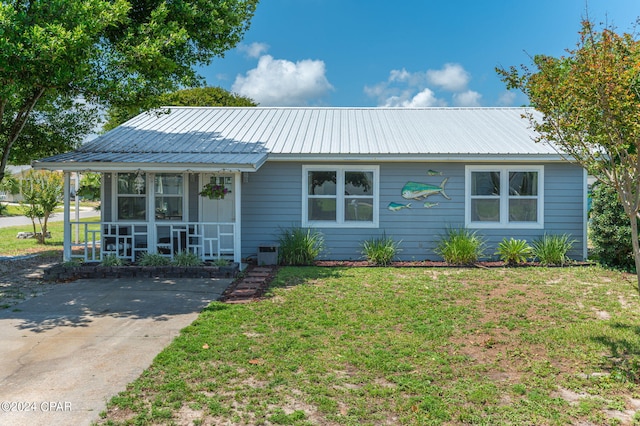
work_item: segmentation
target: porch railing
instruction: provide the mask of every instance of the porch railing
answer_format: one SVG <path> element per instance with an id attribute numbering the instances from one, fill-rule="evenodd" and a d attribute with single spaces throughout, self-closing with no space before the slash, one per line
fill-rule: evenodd
<path id="1" fill-rule="evenodd" d="M 182 251 L 195 253 L 203 260 L 212 260 L 222 258 L 233 260 L 235 249 L 235 223 L 205 222 L 188 222 L 158 223 L 152 224 L 136 222 L 94 222 L 72 221 L 71 226 L 72 234 L 70 240 L 72 258 L 78 258 L 88 262 L 93 261 L 101 261 L 106 255 L 113 255 L 134 262 L 145 252 L 159 253 L 172 259 L 177 253 Z"/>

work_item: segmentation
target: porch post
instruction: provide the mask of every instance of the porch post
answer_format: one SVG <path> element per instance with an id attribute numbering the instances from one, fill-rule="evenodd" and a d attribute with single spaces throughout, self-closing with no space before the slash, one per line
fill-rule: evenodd
<path id="1" fill-rule="evenodd" d="M 234 249 L 234 262 L 240 264 L 241 260 L 242 247 L 241 246 L 241 218 L 242 214 L 241 209 L 241 191 L 242 179 L 241 172 L 234 172 L 235 210 Z"/>
<path id="2" fill-rule="evenodd" d="M 63 261 L 67 262 L 71 260 L 71 238 L 70 205 L 70 172 L 65 171 L 64 174 L 63 195 L 64 209 L 63 218 L 64 216 L 63 229 Z"/>

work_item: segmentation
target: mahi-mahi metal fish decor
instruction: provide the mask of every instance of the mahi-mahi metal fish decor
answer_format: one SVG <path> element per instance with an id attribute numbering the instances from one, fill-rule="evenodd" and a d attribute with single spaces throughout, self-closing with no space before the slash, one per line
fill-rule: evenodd
<path id="1" fill-rule="evenodd" d="M 445 186 L 449 178 L 445 178 L 439 186 L 428 184 L 416 182 L 407 182 L 402 189 L 401 194 L 403 198 L 408 199 L 419 200 L 423 200 L 431 195 L 440 194 L 446 199 L 450 200 L 450 198 L 445 192 Z"/>

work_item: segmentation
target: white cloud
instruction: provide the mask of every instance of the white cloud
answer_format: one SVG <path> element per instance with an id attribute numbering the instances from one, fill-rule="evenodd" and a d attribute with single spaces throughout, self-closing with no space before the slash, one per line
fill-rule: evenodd
<path id="1" fill-rule="evenodd" d="M 267 52 L 269 48 L 269 44 L 255 42 L 248 45 L 244 44 L 241 44 L 237 47 L 240 51 L 245 53 L 248 57 L 253 58 L 258 58 Z"/>
<path id="2" fill-rule="evenodd" d="M 461 93 L 455 93 L 453 96 L 454 105 L 462 107 L 480 107 L 480 100 L 483 96 L 478 92 L 471 90 L 469 90 Z"/>
<path id="3" fill-rule="evenodd" d="M 449 99 L 455 106 L 480 106 L 482 94 L 466 88 L 472 76 L 459 64 L 447 63 L 440 69 L 432 69 L 422 72 L 410 72 L 403 68 L 391 70 L 386 81 L 380 82 L 373 85 L 364 87 L 364 93 L 368 96 L 377 100 L 379 106 L 405 107 L 420 107 L 447 106 L 448 102 L 443 96 L 443 92 L 453 92 Z"/>
<path id="4" fill-rule="evenodd" d="M 440 70 L 427 70 L 427 78 L 430 83 L 448 91 L 457 92 L 465 90 L 470 79 L 470 75 L 461 65 L 457 64 L 448 63 Z"/>
<path id="5" fill-rule="evenodd" d="M 425 89 L 415 95 L 416 96 L 410 97 L 411 93 L 406 92 L 402 95 L 398 96 L 392 96 L 387 98 L 383 106 L 388 107 L 400 107 L 413 108 L 424 107 L 443 106 L 447 104 L 436 97 L 434 92 L 428 88 Z"/>
<path id="6" fill-rule="evenodd" d="M 325 63 L 320 60 L 302 60 L 295 63 L 287 60 L 275 59 L 269 55 L 263 55 L 259 60 L 257 67 L 247 72 L 244 76 L 238 75 L 232 87 L 232 91 L 244 96 L 250 97 L 263 106 L 287 106 L 306 105 L 311 101 L 326 95 L 333 88 L 326 77 Z"/>
<path id="7" fill-rule="evenodd" d="M 511 91 L 504 91 L 499 97 L 497 102 L 499 106 L 512 106 L 516 99 L 516 93 Z"/>

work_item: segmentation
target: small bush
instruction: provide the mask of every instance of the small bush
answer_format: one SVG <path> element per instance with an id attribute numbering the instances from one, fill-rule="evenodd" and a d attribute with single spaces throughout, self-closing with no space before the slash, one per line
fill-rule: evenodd
<path id="1" fill-rule="evenodd" d="M 0 203 L 0 216 L 4 216 L 8 215 L 8 207 L 6 204 L 2 203 Z"/>
<path id="2" fill-rule="evenodd" d="M 533 256 L 543 265 L 553 265 L 560 266 L 565 264 L 568 259 L 566 255 L 572 248 L 576 240 L 569 240 L 569 236 L 567 234 L 559 235 L 545 235 L 532 243 Z"/>
<path id="3" fill-rule="evenodd" d="M 171 263 L 176 266 L 184 267 L 195 266 L 200 266 L 204 263 L 200 257 L 196 253 L 185 251 L 181 251 L 175 255 Z"/>
<path id="4" fill-rule="evenodd" d="M 399 247 L 400 242 L 395 242 L 392 238 L 385 236 L 364 241 L 362 244 L 362 253 L 368 261 L 377 265 L 385 266 L 390 264 L 394 259 L 400 250 Z"/>
<path id="5" fill-rule="evenodd" d="M 324 237 L 319 231 L 301 228 L 282 229 L 279 239 L 280 246 L 279 257 L 280 264 L 288 265 L 311 265 L 314 261 L 324 249 Z"/>
<path id="6" fill-rule="evenodd" d="M 514 265 L 526 262 L 532 254 L 532 249 L 525 240 L 520 240 L 511 238 L 507 239 L 506 237 L 499 244 L 495 253 L 503 261 L 510 265 Z"/>
<path id="7" fill-rule="evenodd" d="M 141 256 L 137 263 L 141 266 L 165 266 L 170 264 L 170 259 L 158 253 L 152 253 L 145 252 Z"/>
<path id="8" fill-rule="evenodd" d="M 120 258 L 113 254 L 111 254 L 104 257 L 101 262 L 101 266 L 111 267 L 114 266 L 124 266 L 128 264 L 128 262 L 124 259 Z"/>
<path id="9" fill-rule="evenodd" d="M 222 267 L 227 266 L 231 263 L 227 260 L 222 258 L 218 258 L 211 262 L 212 265 L 215 266 Z"/>
<path id="10" fill-rule="evenodd" d="M 631 229 L 630 221 L 619 200 L 615 188 L 601 183 L 596 183 L 593 188 L 589 227 L 591 241 L 593 245 L 593 254 L 599 263 L 606 266 L 631 272 L 635 272 L 635 261 L 633 255 Z"/>
<path id="11" fill-rule="evenodd" d="M 466 229 L 450 229 L 445 237 L 441 239 L 435 251 L 438 254 L 443 257 L 446 262 L 459 265 L 474 264 L 484 254 L 485 244 L 483 240 L 476 232 L 472 232 Z"/>

